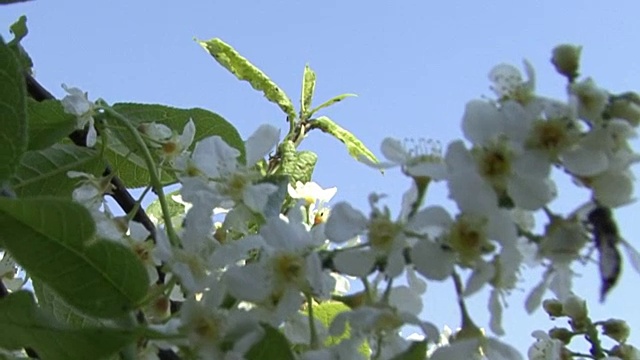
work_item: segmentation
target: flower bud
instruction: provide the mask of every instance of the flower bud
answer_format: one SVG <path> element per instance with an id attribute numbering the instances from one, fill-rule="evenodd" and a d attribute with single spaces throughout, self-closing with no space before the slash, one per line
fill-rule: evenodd
<path id="1" fill-rule="evenodd" d="M 636 360 L 640 359 L 640 351 L 631 345 L 625 344 L 621 344 L 613 347 L 610 351 L 610 356 L 615 356 L 620 358 L 624 360 Z"/>
<path id="2" fill-rule="evenodd" d="M 629 92 L 616 97 L 609 105 L 608 112 L 611 118 L 618 118 L 626 120 L 634 127 L 640 125 L 640 96 L 635 93 Z"/>
<path id="3" fill-rule="evenodd" d="M 583 320 L 587 319 L 588 311 L 586 306 L 586 302 L 582 299 L 574 295 L 571 295 L 564 301 L 563 306 L 563 313 L 571 318 L 575 322 L 580 322 Z"/>
<path id="4" fill-rule="evenodd" d="M 602 324 L 603 330 L 603 334 L 611 338 L 620 343 L 625 342 L 630 334 L 630 329 L 628 325 L 625 321 L 617 319 L 609 319 Z"/>
<path id="5" fill-rule="evenodd" d="M 551 61 L 555 67 L 557 72 L 568 78 L 571 83 L 578 75 L 581 47 L 567 44 L 557 46 L 553 49 Z"/>
<path id="6" fill-rule="evenodd" d="M 559 301 L 555 299 L 546 299 L 548 300 L 544 300 L 542 305 L 544 310 L 552 317 L 560 317 L 564 315 L 563 310 L 563 304 Z"/>
<path id="7" fill-rule="evenodd" d="M 550 337 L 561 341 L 565 344 L 569 344 L 571 340 L 571 339 L 574 335 L 574 333 L 568 329 L 564 328 L 554 328 L 549 331 L 549 333 Z"/>

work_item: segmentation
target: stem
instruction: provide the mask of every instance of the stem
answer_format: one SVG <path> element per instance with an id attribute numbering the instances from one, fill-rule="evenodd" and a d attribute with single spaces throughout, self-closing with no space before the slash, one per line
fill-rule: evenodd
<path id="1" fill-rule="evenodd" d="M 151 183 L 154 191 L 158 196 L 158 199 L 160 203 L 167 232 L 170 241 L 173 246 L 179 246 L 180 242 L 179 238 L 172 225 L 168 204 L 167 204 L 162 184 L 158 176 L 157 168 L 150 152 L 139 132 L 131 123 L 128 119 L 110 107 L 103 100 L 98 100 L 97 102 L 106 113 L 119 122 L 126 128 L 135 139 L 142 152 L 142 156 L 146 164 L 149 171 Z"/>
<path id="2" fill-rule="evenodd" d="M 589 323 L 586 327 L 585 335 L 585 339 L 592 345 L 590 351 L 594 358 L 599 359 L 604 358 L 605 354 L 598 336 L 598 331 L 595 325 L 589 321 L 588 319 Z"/>
<path id="3" fill-rule="evenodd" d="M 313 312 L 313 297 L 309 294 L 305 294 L 306 299 L 308 304 L 308 314 L 310 330 L 310 345 L 311 349 L 318 349 L 320 346 L 318 336 L 315 325 L 315 318 Z"/>

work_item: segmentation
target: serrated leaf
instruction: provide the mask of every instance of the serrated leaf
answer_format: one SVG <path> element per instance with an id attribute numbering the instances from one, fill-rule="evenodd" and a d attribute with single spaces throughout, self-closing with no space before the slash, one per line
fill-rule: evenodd
<path id="1" fill-rule="evenodd" d="M 69 170 L 84 172 L 98 176 L 104 171 L 104 164 L 96 150 L 65 144 L 57 144 L 43 150 L 27 151 L 23 157 L 12 181 L 13 188 L 18 196 L 22 197 L 43 195 L 64 197 L 71 198 L 71 194 L 77 185 L 77 179 L 72 179 L 67 176 Z"/>
<path id="2" fill-rule="evenodd" d="M 39 307 L 49 314 L 51 314 L 54 319 L 62 324 L 76 328 L 95 327 L 103 325 L 103 321 L 86 315 L 71 306 L 61 297 L 47 285 L 38 279 L 32 278 L 32 283 L 38 302 Z"/>
<path id="3" fill-rule="evenodd" d="M 0 143 L 3 143 L 0 147 L 0 183 L 9 179 L 15 172 L 21 157 L 26 150 L 27 144 L 27 123 L 26 100 L 26 87 L 19 63 L 13 53 L 0 36 Z"/>
<path id="4" fill-rule="evenodd" d="M 75 130 L 76 122 L 75 116 L 65 113 L 62 104 L 57 100 L 47 100 L 39 102 L 29 98 L 27 102 L 28 122 L 29 123 L 28 130 L 28 150 L 39 150 L 49 147 L 65 138 Z"/>
<path id="5" fill-rule="evenodd" d="M 12 350 L 17 350 L 27 347 L 34 349 L 42 360 L 71 360 L 102 359 L 117 352 L 126 345 L 136 341 L 136 336 L 131 332 L 121 330 L 102 328 L 91 328 L 75 329 L 59 323 L 52 319 L 44 312 L 38 308 L 31 293 L 24 291 L 8 294 L 6 298 L 0 299 L 0 348 Z"/>
<path id="6" fill-rule="evenodd" d="M 193 143 L 189 149 L 192 150 L 197 142 L 207 137 L 216 135 L 221 137 L 228 144 L 241 152 L 239 162 L 244 162 L 245 156 L 244 142 L 233 125 L 217 114 L 200 108 L 180 109 L 162 105 L 151 104 L 117 103 L 112 108 L 132 121 L 134 126 L 144 123 L 154 122 L 165 125 L 178 133 L 182 133 L 185 125 L 191 118 L 194 122 L 196 130 Z M 127 141 L 128 137 L 124 134 L 120 139 L 112 139 L 109 148 L 105 153 L 105 157 L 112 166 L 115 174 L 121 178 L 128 187 L 140 187 L 148 185 L 150 181 L 148 170 L 142 158 L 136 154 L 130 154 L 131 150 L 138 150 L 137 144 L 125 144 L 121 141 Z M 176 179 L 165 173 L 161 180 L 164 185 L 175 183 Z"/>
<path id="7" fill-rule="evenodd" d="M 358 139 L 350 132 L 343 128 L 327 117 L 323 116 L 312 121 L 311 124 L 312 128 L 316 128 L 333 136 L 340 141 L 345 144 L 350 155 L 357 160 L 360 161 L 362 156 L 374 163 L 378 163 L 378 160 L 372 152 Z"/>
<path id="8" fill-rule="evenodd" d="M 351 97 L 357 97 L 357 95 L 356 94 L 352 94 L 346 93 L 348 94 L 342 94 L 334 97 L 328 100 L 317 107 L 309 111 L 308 117 L 309 116 L 310 117 L 318 111 L 324 108 L 326 108 L 336 103 L 340 102 L 346 98 Z"/>
<path id="9" fill-rule="evenodd" d="M 412 342 L 408 349 L 401 353 L 393 357 L 392 360 L 423 360 L 426 358 L 427 348 L 427 341 L 421 341 L 419 342 Z"/>
<path id="10" fill-rule="evenodd" d="M 110 241 L 95 239 L 95 224 L 89 212 L 82 206 L 67 200 L 52 198 L 36 198 L 14 199 L 0 198 L 0 243 L 27 272 L 49 286 L 70 305 L 89 315 L 104 318 L 113 318 L 120 317 L 135 309 L 146 294 L 149 281 L 145 268 L 132 251 L 123 245 Z"/>
<path id="11" fill-rule="evenodd" d="M 291 350 L 291 345 L 283 334 L 279 331 L 271 326 L 266 324 L 262 324 L 265 334 L 262 339 L 251 347 L 244 357 L 248 360 L 264 360 L 268 359 L 289 360 L 294 360 L 295 358 Z"/>
<path id="12" fill-rule="evenodd" d="M 309 111 L 311 107 L 312 103 L 312 99 L 315 89 L 316 79 L 316 75 L 314 71 L 306 64 L 303 75 L 303 79 L 301 99 L 301 115 L 307 118 L 312 115 Z"/>
<path id="13" fill-rule="evenodd" d="M 290 177 L 290 181 L 295 184 L 298 181 L 305 183 L 310 181 L 317 161 L 317 155 L 310 151 L 297 151 L 293 142 L 286 140 L 279 145 L 279 151 L 282 157 L 281 161 L 281 165 L 278 171 L 278 175 L 286 175 Z"/>
<path id="14" fill-rule="evenodd" d="M 238 53 L 235 49 L 217 37 L 207 41 L 197 41 L 216 61 L 239 79 L 249 82 L 254 89 L 261 91 L 268 100 L 278 105 L 289 118 L 289 122 L 296 118 L 293 103 L 283 90 L 279 87 L 264 73 L 249 61 Z"/>

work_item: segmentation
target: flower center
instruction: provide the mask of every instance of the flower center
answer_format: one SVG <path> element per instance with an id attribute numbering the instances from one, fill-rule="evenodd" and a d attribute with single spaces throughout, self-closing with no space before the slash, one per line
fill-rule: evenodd
<path id="1" fill-rule="evenodd" d="M 460 255 L 460 260 L 463 265 L 471 266 L 479 256 L 485 253 L 492 252 L 495 248 L 489 241 L 486 235 L 486 219 L 470 215 L 464 214 L 458 217 L 451 230 L 449 236 L 449 245 Z"/>
<path id="2" fill-rule="evenodd" d="M 276 256 L 274 260 L 274 265 L 276 274 L 282 281 L 290 283 L 301 284 L 304 282 L 305 276 L 305 263 L 304 258 L 296 254 L 284 253 Z"/>
<path id="3" fill-rule="evenodd" d="M 572 140 L 568 130 L 570 130 L 570 123 L 568 123 L 566 119 L 552 119 L 548 120 L 540 120 L 535 122 L 532 135 L 527 142 L 527 147 L 535 149 L 541 149 L 549 152 L 555 155 L 555 154 L 571 145 Z"/>
<path id="4" fill-rule="evenodd" d="M 394 241 L 401 229 L 401 227 L 386 217 L 380 216 L 372 220 L 369 226 L 369 242 L 374 249 L 387 253 L 391 250 Z"/>

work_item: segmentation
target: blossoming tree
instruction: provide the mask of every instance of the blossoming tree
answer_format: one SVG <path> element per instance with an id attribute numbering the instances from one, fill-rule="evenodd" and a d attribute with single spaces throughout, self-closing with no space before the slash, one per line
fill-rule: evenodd
<path id="1" fill-rule="evenodd" d="M 221 39 L 198 41 L 207 53 L 239 79 L 247 82 L 283 111 L 287 120 L 285 133 L 274 124 L 261 125 L 244 141 L 232 124 L 211 111 L 90 99 L 85 91 L 62 84 L 67 95 L 58 101 L 32 77 L 32 61 L 20 42 L 27 32 L 24 16 L 10 27 L 14 38 L 0 43 L 0 135 L 4 143 L 0 150 L 0 354 L 3 358 L 82 359 L 524 359 L 520 352 L 501 340 L 503 302 L 523 276 L 523 263 L 540 263 L 546 270 L 524 305 L 530 313 L 542 306 L 551 317 L 568 319 L 568 326 L 534 331 L 529 359 L 640 359 L 638 350 L 626 342 L 630 329 L 621 319 L 590 319 L 586 303 L 571 285 L 578 265 L 593 257 L 599 266 L 602 302 L 617 283 L 624 251 L 631 266 L 640 272 L 640 256 L 618 231 L 614 210 L 632 202 L 634 180 L 630 168 L 640 157 L 628 143 L 640 121 L 640 96 L 632 92 L 615 94 L 598 87 L 593 79 L 579 77 L 580 47 L 561 45 L 553 49 L 552 64 L 567 81 L 567 99 L 552 99 L 536 94 L 534 67 L 525 61 L 526 80 L 514 65 L 500 64 L 488 73 L 496 98 L 468 101 L 462 121 L 463 138 L 444 146 L 427 142 L 408 143 L 388 137 L 381 142 L 382 162 L 350 132 L 319 112 L 351 95 L 340 95 L 313 107 L 316 75 L 308 66 L 304 69 L 299 109 L 273 81 Z M 318 155 L 298 147 L 316 129 L 340 140 L 355 159 L 381 170 L 397 167 L 410 181 L 398 214 L 392 214 L 380 194 L 371 194 L 366 214 L 345 202 L 327 206 L 337 189 L 323 189 L 311 180 Z M 419 318 L 428 281 L 454 283 L 462 322 L 454 332 L 442 332 L 427 319 Z M 553 211 L 548 204 L 562 193 L 549 175 L 555 167 L 591 193 L 567 215 Z M 484 331 L 466 308 L 465 298 L 482 290 L 488 291 L 491 320 Z M 445 182 L 457 212 L 427 202 L 431 182 Z M 421 331 L 415 338 L 401 337 L 400 330 L 408 324 Z M 111 196 L 126 215 L 114 216 L 105 197 Z M 572 339 L 584 338 L 589 345 L 586 351 L 574 349 Z M 144 210 L 140 203 L 152 191 L 158 198 Z M 534 213 L 546 216 L 543 226 L 533 226 Z M 166 185 L 181 184 L 178 192 L 165 194 Z M 145 188 L 136 200 L 127 188 Z M 362 291 L 349 291 L 352 282 L 362 283 Z"/>

